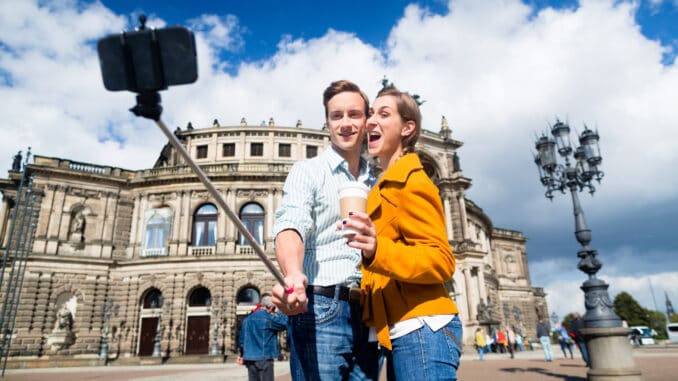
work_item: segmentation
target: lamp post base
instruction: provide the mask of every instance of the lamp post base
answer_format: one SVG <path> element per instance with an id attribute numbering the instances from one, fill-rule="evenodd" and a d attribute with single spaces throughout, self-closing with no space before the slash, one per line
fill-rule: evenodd
<path id="1" fill-rule="evenodd" d="M 582 328 L 581 332 L 585 339 L 590 358 L 591 367 L 587 374 L 589 381 L 641 381 L 641 373 L 640 369 L 636 367 L 632 355 L 632 349 L 628 339 L 629 329 L 622 327 L 609 327 L 605 328 Z"/>

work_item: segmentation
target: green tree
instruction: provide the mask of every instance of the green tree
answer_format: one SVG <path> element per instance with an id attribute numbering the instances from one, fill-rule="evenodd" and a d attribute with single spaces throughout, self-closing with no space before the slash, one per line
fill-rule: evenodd
<path id="1" fill-rule="evenodd" d="M 648 312 L 649 320 L 649 328 L 654 330 L 658 333 L 656 339 L 663 340 L 668 338 L 666 330 L 666 317 L 663 312 L 650 310 L 646 312 Z"/>
<path id="2" fill-rule="evenodd" d="M 642 307 L 628 292 L 620 292 L 614 299 L 614 307 L 615 311 L 619 317 L 627 322 L 629 326 L 649 326 L 650 324 L 649 314 L 647 310 Z"/>
<path id="3" fill-rule="evenodd" d="M 678 323 L 678 313 L 673 313 L 672 315 L 671 313 L 670 319 L 669 319 L 671 323 Z"/>
<path id="4" fill-rule="evenodd" d="M 569 313 L 568 313 L 562 320 L 569 332 L 571 329 L 571 323 L 573 319 L 573 312 Z"/>

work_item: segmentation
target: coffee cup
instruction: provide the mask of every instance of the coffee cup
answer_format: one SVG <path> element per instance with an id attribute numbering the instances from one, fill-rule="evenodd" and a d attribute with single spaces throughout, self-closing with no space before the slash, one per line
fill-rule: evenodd
<path id="1" fill-rule="evenodd" d="M 367 197 L 369 189 L 364 183 L 356 181 L 351 181 L 345 183 L 340 186 L 339 190 L 340 212 L 342 220 L 349 218 L 349 212 L 366 212 Z M 350 236 L 359 233 L 353 229 L 342 226 L 342 236 Z"/>

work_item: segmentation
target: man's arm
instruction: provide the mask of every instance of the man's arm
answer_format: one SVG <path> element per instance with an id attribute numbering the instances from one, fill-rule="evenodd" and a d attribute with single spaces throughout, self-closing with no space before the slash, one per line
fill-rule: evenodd
<path id="1" fill-rule="evenodd" d="M 287 229 L 279 232 L 275 239 L 275 253 L 279 264 L 285 276 L 285 282 L 288 287 L 292 287 L 294 291 L 288 295 L 281 285 L 277 284 L 272 291 L 273 301 L 281 312 L 287 315 L 294 315 L 306 311 L 307 299 L 305 288 L 307 284 L 307 278 L 303 272 L 304 244 L 298 232 L 293 229 Z"/>

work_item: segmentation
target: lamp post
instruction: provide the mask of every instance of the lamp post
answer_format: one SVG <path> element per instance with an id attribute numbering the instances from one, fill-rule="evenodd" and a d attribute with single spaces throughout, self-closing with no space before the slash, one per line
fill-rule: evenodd
<path id="1" fill-rule="evenodd" d="M 554 312 L 552 312 L 550 316 L 550 319 L 553 324 L 554 328 L 557 323 L 558 323 L 559 319 L 559 316 Z"/>
<path id="2" fill-rule="evenodd" d="M 569 190 L 572 199 L 575 219 L 575 236 L 581 247 L 577 255 L 580 259 L 577 268 L 587 274 L 588 278 L 580 287 L 584 291 L 586 313 L 584 317 L 584 328 L 582 332 L 590 346 L 591 366 L 589 373 L 589 380 L 603 380 L 613 374 L 620 379 L 629 380 L 640 380 L 640 371 L 635 367 L 631 354 L 631 349 L 627 339 L 628 329 L 622 327 L 621 319 L 614 313 L 613 304 L 607 290 L 609 285 L 595 275 L 603 265 L 596 257 L 598 252 L 588 246 L 593 236 L 586 223 L 579 199 L 578 193 L 586 188 L 591 195 L 596 191 L 592 180 L 600 182 L 605 174 L 599 169 L 602 160 L 599 147 L 599 134 L 587 128 L 578 136 L 579 146 L 573 149 L 570 140 L 570 126 L 558 120 L 551 128 L 552 139 L 544 134 L 534 143 L 538 153 L 533 157 L 538 169 L 541 183 L 546 187 L 546 197 L 552 201 L 554 192 L 559 191 L 564 194 Z M 559 163 L 556 151 L 561 158 Z"/>
<path id="3" fill-rule="evenodd" d="M 115 316 L 117 317 L 119 310 L 119 304 L 114 304 L 110 298 L 107 298 L 102 306 L 101 317 L 104 323 L 101 340 L 101 347 L 99 356 L 103 361 L 107 360 L 108 356 L 109 343 L 110 323 L 111 317 Z"/>
<path id="4" fill-rule="evenodd" d="M 218 321 L 219 314 L 222 310 L 225 311 L 228 303 L 227 299 L 224 297 L 222 301 L 220 294 L 216 294 L 211 308 L 213 324 L 213 334 L 211 350 L 210 355 L 215 356 L 219 355 L 218 339 L 219 319 Z"/>
<path id="5" fill-rule="evenodd" d="M 157 308 L 160 308 L 160 312 L 158 316 L 157 324 L 156 329 L 156 333 L 154 339 L 154 346 L 153 350 L 152 357 L 161 357 L 161 346 L 160 346 L 162 335 L 161 337 L 162 325 L 161 323 L 162 319 L 162 309 L 164 302 L 164 297 L 161 295 L 158 297 Z"/>

